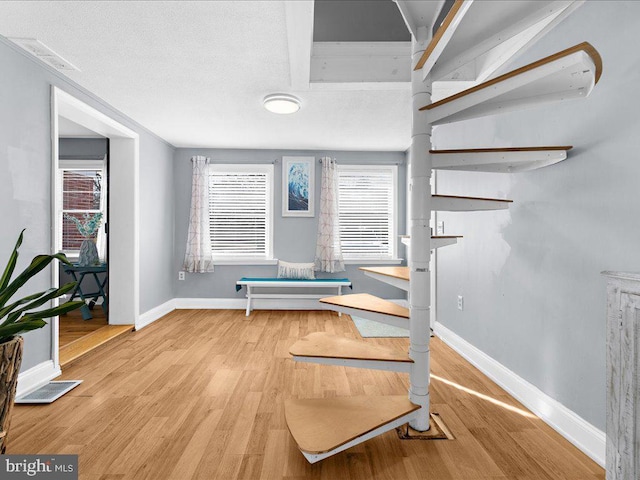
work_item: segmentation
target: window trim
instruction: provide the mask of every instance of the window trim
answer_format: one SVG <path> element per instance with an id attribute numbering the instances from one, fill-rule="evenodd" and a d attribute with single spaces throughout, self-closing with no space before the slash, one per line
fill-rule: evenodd
<path id="1" fill-rule="evenodd" d="M 348 164 L 338 164 L 338 175 L 344 171 L 356 172 L 361 173 L 373 170 L 390 170 L 392 175 L 391 181 L 392 183 L 392 203 L 390 224 L 390 234 L 389 241 L 391 248 L 390 256 L 344 257 L 344 264 L 364 264 L 368 263 L 391 264 L 400 264 L 404 260 L 398 256 L 398 212 L 399 208 L 398 199 L 398 165 Z M 338 180 L 338 191 L 340 188 Z"/>
<path id="2" fill-rule="evenodd" d="M 274 264 L 278 261 L 274 257 L 274 164 L 241 164 L 219 163 L 209 163 L 207 173 L 210 174 L 214 172 L 231 173 L 265 173 L 267 178 L 266 184 L 267 192 L 267 200 L 266 205 L 267 209 L 266 234 L 266 247 L 264 256 L 247 255 L 216 255 L 212 248 L 213 265 L 249 265 Z"/>

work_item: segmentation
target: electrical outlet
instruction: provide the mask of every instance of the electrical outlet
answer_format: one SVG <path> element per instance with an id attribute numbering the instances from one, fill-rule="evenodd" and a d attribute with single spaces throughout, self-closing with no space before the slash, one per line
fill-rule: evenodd
<path id="1" fill-rule="evenodd" d="M 438 221 L 437 224 L 437 235 L 440 236 L 444 235 L 444 221 Z"/>
<path id="2" fill-rule="evenodd" d="M 183 271 L 179 271 L 178 276 L 178 280 L 183 281 L 185 280 L 185 272 Z"/>
<path id="3" fill-rule="evenodd" d="M 463 295 L 458 295 L 457 300 L 457 306 L 458 310 L 463 311 L 464 305 Z"/>

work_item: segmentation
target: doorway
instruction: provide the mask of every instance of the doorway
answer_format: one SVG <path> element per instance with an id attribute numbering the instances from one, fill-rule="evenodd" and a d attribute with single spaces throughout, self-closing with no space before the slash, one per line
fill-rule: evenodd
<path id="1" fill-rule="evenodd" d="M 139 146 L 138 134 L 112 118 L 56 87 L 52 88 L 52 252 L 64 251 L 73 245 L 63 243 L 62 231 L 65 226 L 65 218 L 61 209 L 63 203 L 64 171 L 79 173 L 95 182 L 100 174 L 100 188 L 94 188 L 92 193 L 101 192 L 94 199 L 93 207 L 99 207 L 97 197 L 107 202 L 100 207 L 108 217 L 108 226 L 103 235 L 102 257 L 106 262 L 105 273 L 108 284 L 108 315 L 101 316 L 106 330 L 91 341 L 77 344 L 71 356 L 71 360 L 109 339 L 112 335 L 133 329 L 139 316 L 138 178 Z M 101 153 L 94 153 L 93 158 L 73 158 L 74 154 L 61 150 L 60 137 L 71 128 L 85 133 L 84 137 L 93 137 L 99 142 L 101 138 L 106 149 Z M 69 360 L 69 355 L 61 359 L 60 346 L 60 319 L 52 321 L 52 356 L 56 369 Z M 60 285 L 61 272 L 58 264 L 54 262 L 52 283 L 56 286 Z M 94 310 L 97 317 L 102 308 L 99 304 Z M 95 214 L 99 208 L 94 208 L 89 214 Z M 77 157 L 88 156 L 84 153 L 78 153 Z M 109 193 L 105 195 L 107 184 Z M 83 328 L 87 324 L 79 323 Z"/>

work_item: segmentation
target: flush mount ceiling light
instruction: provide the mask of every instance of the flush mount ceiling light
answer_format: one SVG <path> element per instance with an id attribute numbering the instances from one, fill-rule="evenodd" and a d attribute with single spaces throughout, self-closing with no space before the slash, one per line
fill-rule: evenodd
<path id="1" fill-rule="evenodd" d="M 272 94 L 266 96 L 263 101 L 264 107 L 270 112 L 278 114 L 289 114 L 296 113 L 300 108 L 300 100 L 294 96 L 289 94 Z"/>

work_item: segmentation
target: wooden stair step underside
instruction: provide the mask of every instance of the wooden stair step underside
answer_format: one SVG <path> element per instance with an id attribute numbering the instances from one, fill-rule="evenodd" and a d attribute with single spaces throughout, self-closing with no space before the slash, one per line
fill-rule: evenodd
<path id="1" fill-rule="evenodd" d="M 553 28 L 584 2 L 580 0 L 552 1 L 516 2 L 456 0 L 430 41 L 414 69 L 422 71 L 423 79 L 430 73 L 432 81 L 458 80 L 480 82 L 485 80 L 519 52 L 526 48 Z"/>
<path id="2" fill-rule="evenodd" d="M 461 236 L 431 236 L 430 249 L 434 249 L 439 248 L 450 245 L 456 244 L 459 238 L 464 238 Z M 411 240 L 409 235 L 403 235 L 400 237 L 402 243 L 407 246 L 411 246 Z"/>
<path id="3" fill-rule="evenodd" d="M 419 108 L 426 113 L 426 121 L 432 125 L 438 125 L 541 105 L 547 103 L 588 96 L 599 79 L 602 69 L 602 61 L 597 51 L 589 44 L 585 42 L 555 54 L 431 104 Z"/>
<path id="4" fill-rule="evenodd" d="M 410 271 L 408 266 L 391 266 L 389 267 L 360 267 L 361 270 L 368 276 L 406 291 L 410 290 L 409 289 Z"/>
<path id="5" fill-rule="evenodd" d="M 508 209 L 513 200 L 489 198 L 442 195 L 441 195 L 431 195 L 431 211 L 475 211 L 498 210 Z"/>
<path id="6" fill-rule="evenodd" d="M 328 297 L 320 299 L 320 302 L 326 305 L 332 310 L 360 317 L 379 322 L 404 328 L 409 328 L 409 309 L 387 300 L 382 299 L 366 293 Z"/>
<path id="7" fill-rule="evenodd" d="M 290 432 L 304 456 L 312 463 L 349 448 L 384 432 L 406 423 L 420 407 L 410 402 L 406 394 L 395 396 L 373 396 L 341 397 L 314 399 L 292 399 L 285 401 L 285 418 Z"/>
<path id="8" fill-rule="evenodd" d="M 289 352 L 296 361 L 334 365 L 348 366 L 358 368 L 366 368 L 404 372 L 409 372 L 413 360 L 404 352 L 394 348 L 377 345 L 366 341 L 337 336 L 324 332 L 315 332 L 304 337 L 291 346 Z"/>
<path id="9" fill-rule="evenodd" d="M 521 147 L 497 148 L 438 150 L 429 150 L 432 157 L 432 168 L 438 170 L 457 170 L 502 173 L 511 173 L 528 171 L 552 165 L 566 159 L 568 150 L 572 150 L 573 146 L 545 146 L 543 147 Z"/>
<path id="10" fill-rule="evenodd" d="M 394 266 L 390 267 L 360 267 L 361 271 L 374 273 L 399 279 L 409 281 L 410 277 L 410 272 L 409 267 L 405 266 Z"/>

